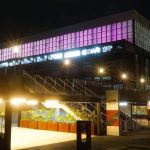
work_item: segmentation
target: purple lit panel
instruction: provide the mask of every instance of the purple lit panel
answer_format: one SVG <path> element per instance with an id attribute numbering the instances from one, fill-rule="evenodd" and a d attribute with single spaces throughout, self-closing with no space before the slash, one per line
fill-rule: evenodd
<path id="1" fill-rule="evenodd" d="M 58 36 L 40 40 L 41 41 L 38 41 L 27 43 L 21 45 L 21 50 L 19 53 L 15 54 L 13 53 L 12 48 L 6 48 L 1 50 L 0 56 L 0 60 L 4 60 L 11 59 L 16 57 L 21 58 L 19 57 L 24 57 L 29 56 L 42 54 L 64 50 L 86 46 L 94 44 L 98 44 L 125 39 L 129 41 L 129 42 L 133 42 L 133 38 L 132 31 L 133 30 L 132 23 L 133 25 L 132 20 L 127 20 L 129 21 L 116 22 L 116 23 L 100 26 L 94 28 L 78 31 L 79 32 L 70 33 Z"/>
<path id="2" fill-rule="evenodd" d="M 107 37 L 107 42 L 111 42 L 111 37 L 109 37 L 111 36 Z"/>
<path id="3" fill-rule="evenodd" d="M 84 36 L 80 36 L 80 42 L 82 42 L 86 39 L 87 41 L 87 36 L 82 37 Z"/>
<path id="4" fill-rule="evenodd" d="M 117 34 L 117 40 L 121 40 L 121 34 Z"/>
<path id="5" fill-rule="evenodd" d="M 98 38 L 97 40 L 97 44 L 103 43 L 102 42 L 101 38 Z"/>
<path id="6" fill-rule="evenodd" d="M 105 31 L 106 31 L 106 26 L 102 26 L 102 32 Z"/>
<path id="7" fill-rule="evenodd" d="M 97 40 L 95 39 L 93 39 L 93 44 L 97 44 Z"/>
<path id="8" fill-rule="evenodd" d="M 92 40 L 88 40 L 88 44 L 86 45 L 92 45 Z"/>
<path id="9" fill-rule="evenodd" d="M 112 29 L 116 29 L 116 23 L 115 23 L 113 24 L 112 25 Z"/>
<path id="10" fill-rule="evenodd" d="M 93 33 L 96 33 L 97 28 L 93 28 Z"/>
<path id="11" fill-rule="evenodd" d="M 117 24 L 117 28 L 121 28 L 121 22 L 118 22 Z"/>
<path id="12" fill-rule="evenodd" d="M 127 41 L 127 33 L 123 34 L 122 35 L 122 39 L 126 39 Z"/>
<path id="13" fill-rule="evenodd" d="M 106 43 L 106 37 L 103 37 L 102 39 L 102 43 Z"/>
<path id="14" fill-rule="evenodd" d="M 120 36 L 121 32 L 121 28 L 118 28 L 117 31 L 117 36 L 119 34 Z"/>
<path id="15" fill-rule="evenodd" d="M 88 41 L 86 41 L 88 40 L 84 41 L 84 46 L 87 46 L 88 45 Z"/>
<path id="16" fill-rule="evenodd" d="M 101 33 L 97 33 L 97 39 L 101 39 Z"/>
<path id="17" fill-rule="evenodd" d="M 116 40 L 116 35 L 113 35 L 112 37 L 112 41 L 116 41 L 117 39 Z"/>
<path id="18" fill-rule="evenodd" d="M 97 32 L 101 32 L 101 27 L 98 27 L 97 30 Z"/>
<path id="19" fill-rule="evenodd" d="M 126 27 L 127 25 L 127 21 L 123 21 L 122 23 L 122 27 Z"/>
<path id="20" fill-rule="evenodd" d="M 105 37 L 106 39 L 106 32 L 107 31 L 103 32 L 102 33 L 102 38 L 104 38 Z"/>

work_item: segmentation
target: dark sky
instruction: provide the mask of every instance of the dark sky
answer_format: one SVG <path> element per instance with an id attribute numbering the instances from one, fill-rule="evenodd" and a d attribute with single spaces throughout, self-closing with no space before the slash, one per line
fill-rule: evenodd
<path id="1" fill-rule="evenodd" d="M 34 34 L 64 26 L 69 25 L 80 22 L 108 15 L 114 13 L 120 12 L 132 9 L 136 9 L 138 11 L 148 19 L 150 20 L 150 9 L 148 3 L 149 0 L 94 0 L 90 1 L 86 0 L 85 1 L 71 0 L 34 0 L 36 1 L 30 0 L 24 0 L 26 1 L 21 0 L 19 1 L 11 0 L 7 2 L 6 0 L 3 3 L 2 0 L 0 2 L 0 42 L 14 40 L 18 38 Z"/>

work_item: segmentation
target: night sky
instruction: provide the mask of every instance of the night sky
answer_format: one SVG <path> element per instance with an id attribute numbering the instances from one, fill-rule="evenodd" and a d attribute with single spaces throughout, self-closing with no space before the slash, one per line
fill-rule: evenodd
<path id="1" fill-rule="evenodd" d="M 45 31 L 65 26 L 73 24 L 92 19 L 94 19 L 105 16 L 115 13 L 133 9 L 135 9 L 148 19 L 150 20 L 150 10 L 148 2 L 150 0 L 96 0 L 91 1 L 85 0 L 87 1 L 59 0 L 34 0 L 36 1 L 31 0 L 23 2 L 23 0 L 18 1 L 12 0 L 7 2 L 6 0 L 3 3 L 2 0 L 0 2 L 0 42 L 10 41 L 11 40 L 15 40 L 21 37 L 27 36 L 39 33 Z"/>

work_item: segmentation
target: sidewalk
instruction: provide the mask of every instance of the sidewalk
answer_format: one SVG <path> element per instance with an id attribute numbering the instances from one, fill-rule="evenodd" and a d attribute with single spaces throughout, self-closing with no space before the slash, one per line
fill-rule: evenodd
<path id="1" fill-rule="evenodd" d="M 128 135 L 118 137 L 112 136 L 96 136 L 92 138 L 92 150 L 133 150 L 142 150 L 143 148 L 144 147 L 150 150 L 150 129 L 143 129 L 141 130 L 133 133 L 129 133 Z M 68 141 L 70 142 L 66 142 L 54 144 L 44 146 L 33 148 L 23 149 L 26 150 L 76 150 L 76 141 Z M 138 147 L 140 148 L 138 149 L 139 148 L 134 149 L 132 148 L 128 149 L 126 148 L 131 146 Z"/>

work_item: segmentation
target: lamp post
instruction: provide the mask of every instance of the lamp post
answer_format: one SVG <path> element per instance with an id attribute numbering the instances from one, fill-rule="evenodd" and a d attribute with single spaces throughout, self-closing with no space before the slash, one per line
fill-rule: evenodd
<path id="1" fill-rule="evenodd" d="M 66 69 L 66 79 L 68 79 L 68 70 L 71 64 L 70 60 L 66 59 L 65 61 L 64 59 L 64 65 Z"/>
<path id="2" fill-rule="evenodd" d="M 128 78 L 128 77 L 127 73 L 123 73 L 121 74 L 121 78 L 123 81 L 123 88 L 127 89 L 126 88 L 126 81 Z"/>
<path id="3" fill-rule="evenodd" d="M 105 73 L 105 69 L 102 67 L 101 66 L 98 70 L 98 73 L 100 77 L 100 85 L 102 89 L 103 86 L 103 76 Z"/>
<path id="4" fill-rule="evenodd" d="M 142 78 L 140 78 L 140 81 L 141 89 L 143 89 L 144 91 L 145 87 L 145 80 L 142 76 Z"/>

